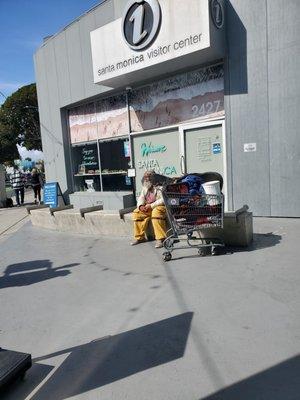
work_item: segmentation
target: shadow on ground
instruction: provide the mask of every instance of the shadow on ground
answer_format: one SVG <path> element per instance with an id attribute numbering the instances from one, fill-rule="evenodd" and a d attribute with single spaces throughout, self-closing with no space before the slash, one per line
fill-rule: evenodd
<path id="1" fill-rule="evenodd" d="M 240 252 L 247 252 L 256 251 L 262 249 L 273 247 L 281 243 L 282 236 L 270 232 L 262 234 L 258 233 L 254 233 L 253 236 L 253 242 L 247 247 L 242 247 L 228 246 L 227 248 L 227 252 L 229 253 Z"/>
<path id="2" fill-rule="evenodd" d="M 238 252 L 249 252 L 256 251 L 261 249 L 273 247 L 281 243 L 282 235 L 273 234 L 271 231 L 270 233 L 260 234 L 257 233 L 253 234 L 253 242 L 247 247 L 229 246 L 225 246 L 225 248 L 217 248 L 217 254 L 219 255 L 232 254 Z M 176 256 L 176 243 L 174 247 L 175 252 L 172 258 L 173 261 L 184 259 L 195 258 L 199 258 L 198 252 L 197 248 L 186 248 L 191 254 L 187 253 L 183 256 Z M 208 250 L 208 256 L 210 256 L 210 252 Z M 199 245 L 201 244 L 199 241 Z"/>
<path id="3" fill-rule="evenodd" d="M 71 274 L 71 271 L 67 269 L 75 266 L 80 265 L 79 263 L 67 264 L 60 267 L 52 268 L 52 262 L 49 260 L 37 260 L 33 261 L 18 263 L 7 266 L 2 277 L 0 277 L 0 289 L 11 287 L 17 287 L 26 286 L 54 278 L 61 277 Z"/>
<path id="4" fill-rule="evenodd" d="M 296 356 L 275 366 L 261 372 L 241 381 L 207 397 L 198 400 L 295 400 L 299 399 L 300 393 L 300 356 Z"/>
<path id="5" fill-rule="evenodd" d="M 155 323 L 113 336 L 108 337 L 85 344 L 47 355 L 34 360 L 38 362 L 63 354 L 70 353 L 62 364 L 36 394 L 31 400 L 47 400 L 51 399 L 62 400 L 103 386 L 145 370 L 164 364 L 183 357 L 190 330 L 193 313 L 187 312 Z"/>

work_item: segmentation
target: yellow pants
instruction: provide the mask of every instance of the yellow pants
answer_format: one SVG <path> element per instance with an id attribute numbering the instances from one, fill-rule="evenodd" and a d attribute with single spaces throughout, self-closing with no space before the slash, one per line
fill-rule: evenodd
<path id="1" fill-rule="evenodd" d="M 146 213 L 141 212 L 138 208 L 133 211 L 134 231 L 134 236 L 136 240 L 141 240 L 145 238 L 145 233 L 150 220 L 151 219 L 156 240 L 161 240 L 166 238 L 166 211 L 165 206 L 158 206 L 151 210 Z"/>

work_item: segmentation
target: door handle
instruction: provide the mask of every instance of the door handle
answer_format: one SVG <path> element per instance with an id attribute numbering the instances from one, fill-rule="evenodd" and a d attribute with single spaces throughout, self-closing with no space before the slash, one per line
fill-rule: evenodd
<path id="1" fill-rule="evenodd" d="M 182 154 L 180 162 L 181 173 L 184 174 L 184 166 L 185 162 L 185 158 Z"/>

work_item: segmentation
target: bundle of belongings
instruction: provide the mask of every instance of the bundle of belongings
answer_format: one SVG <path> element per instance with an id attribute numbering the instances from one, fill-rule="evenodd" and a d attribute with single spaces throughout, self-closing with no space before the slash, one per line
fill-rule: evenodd
<path id="1" fill-rule="evenodd" d="M 165 185 L 164 192 L 166 202 L 166 206 L 174 220 L 178 224 L 182 227 L 189 227 L 197 225 L 213 225 L 220 226 L 222 215 L 222 198 L 221 189 L 223 181 L 221 176 L 219 174 L 209 173 L 209 175 L 205 174 L 190 174 L 178 179 L 176 183 Z M 207 180 L 215 177 L 215 180 Z"/>
<path id="2" fill-rule="evenodd" d="M 187 175 L 187 176 L 181 179 L 181 183 L 186 183 L 188 187 L 188 191 L 190 195 L 197 195 L 205 193 L 203 186 L 202 186 L 205 182 L 201 176 L 195 175 Z"/>

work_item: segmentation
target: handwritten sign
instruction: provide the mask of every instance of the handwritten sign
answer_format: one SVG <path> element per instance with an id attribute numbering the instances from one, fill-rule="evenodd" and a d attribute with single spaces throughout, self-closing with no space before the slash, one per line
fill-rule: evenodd
<path id="1" fill-rule="evenodd" d="M 167 148 L 165 145 L 160 145 L 162 144 L 156 145 L 152 145 L 151 141 L 148 145 L 147 143 L 142 143 L 141 146 L 141 153 L 142 157 L 148 156 L 153 153 L 162 153 L 166 152 Z"/>
<path id="2" fill-rule="evenodd" d="M 81 164 L 88 168 L 92 168 L 91 169 L 99 167 L 98 166 L 98 159 L 95 149 L 89 148 L 83 148 L 82 151 L 82 162 Z"/>

